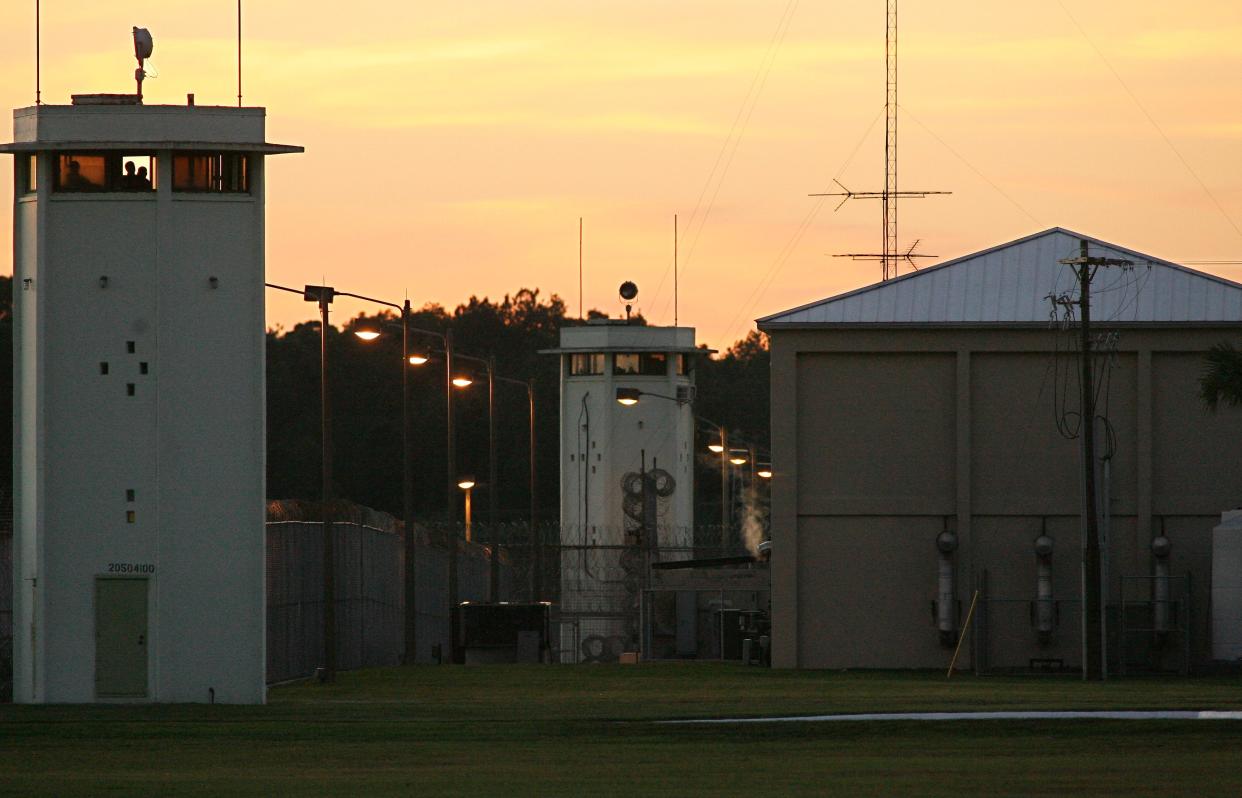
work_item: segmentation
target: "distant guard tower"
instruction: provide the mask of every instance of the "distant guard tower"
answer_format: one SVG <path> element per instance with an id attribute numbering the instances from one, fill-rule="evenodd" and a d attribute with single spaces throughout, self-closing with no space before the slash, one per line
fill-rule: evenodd
<path id="1" fill-rule="evenodd" d="M 655 559 L 684 559 L 692 556 L 693 534 L 694 415 L 693 411 L 695 359 L 710 350 L 696 349 L 694 328 L 644 326 L 621 319 L 591 319 L 586 325 L 561 328 L 559 349 L 546 351 L 561 357 L 560 401 L 561 567 L 561 615 L 572 623 L 562 625 L 562 661 L 615 660 L 618 653 L 637 649 L 640 600 L 648 563 Z M 622 286 L 622 296 L 629 301 L 638 290 L 630 282 Z"/>
<path id="2" fill-rule="evenodd" d="M 38 105 L 14 111 L 14 141 L 0 150 L 15 156 L 14 263 L 15 330 L 14 699 L 19 702 L 137 701 L 262 703 L 265 699 L 265 609 L 264 156 L 303 148 L 265 143 L 263 108 L 141 105 L 140 95 L 75 95 L 71 106 Z"/>

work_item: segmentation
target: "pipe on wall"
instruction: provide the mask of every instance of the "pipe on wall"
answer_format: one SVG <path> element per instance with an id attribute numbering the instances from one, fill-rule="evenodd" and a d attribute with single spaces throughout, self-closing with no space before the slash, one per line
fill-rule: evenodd
<path id="1" fill-rule="evenodd" d="M 1050 641 L 1055 625 L 1055 604 L 1053 596 L 1052 565 L 1052 556 L 1054 548 L 1054 540 L 1044 532 L 1035 540 L 1033 545 L 1037 560 L 1037 577 L 1034 616 L 1035 625 L 1040 645 L 1047 645 Z"/>
<path id="2" fill-rule="evenodd" d="M 1170 628 L 1171 605 L 1170 600 L 1169 556 L 1171 549 L 1171 542 L 1163 533 L 1151 540 L 1151 551 L 1154 557 L 1153 602 L 1153 629 L 1155 633 L 1157 647 L 1164 647 Z"/>
<path id="3" fill-rule="evenodd" d="M 938 550 L 938 581 L 936 607 L 936 620 L 941 646 L 952 647 L 956 642 L 957 608 L 953 554 L 958 547 L 958 539 L 956 534 L 946 529 L 936 537 L 936 546 Z"/>

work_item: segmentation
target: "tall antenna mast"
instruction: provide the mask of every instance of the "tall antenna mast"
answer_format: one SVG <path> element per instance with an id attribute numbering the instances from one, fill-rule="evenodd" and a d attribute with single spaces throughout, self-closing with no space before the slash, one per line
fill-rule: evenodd
<path id="1" fill-rule="evenodd" d="M 674 262 L 673 266 L 674 276 L 674 327 L 678 326 L 678 267 L 677 263 L 678 257 L 678 252 L 677 229 L 678 225 L 677 214 L 674 214 Z"/>
<path id="2" fill-rule="evenodd" d="M 882 213 L 884 238 L 882 255 L 883 279 L 897 276 L 897 264 L 894 259 L 898 250 L 897 217 L 897 109 L 897 44 L 897 0 L 887 0 L 885 61 L 886 65 L 885 132 L 885 149 L 884 164 L 885 180 L 882 201 Z"/>
<path id="3" fill-rule="evenodd" d="M 36 0 L 36 105 L 41 105 L 41 35 L 40 12 L 40 0 Z"/>
<path id="4" fill-rule="evenodd" d="M 237 0 L 237 65 L 238 107 L 242 107 L 242 7 L 241 0 Z"/>
<path id="5" fill-rule="evenodd" d="M 580 312 L 579 319 L 585 318 L 584 314 L 583 299 L 583 260 L 582 256 L 583 250 L 583 221 L 581 216 L 579 219 L 579 257 L 578 261 L 579 281 L 579 298 Z"/>
<path id="6" fill-rule="evenodd" d="M 845 253 L 833 257 L 847 257 L 857 260 L 879 260 L 882 265 L 882 280 L 887 280 L 897 276 L 899 265 L 903 260 L 915 268 L 914 259 L 936 256 L 913 253 L 918 241 L 904 251 L 900 248 L 897 223 L 897 198 L 923 198 L 929 195 L 952 194 L 947 191 L 899 191 L 897 179 L 897 67 L 897 53 L 898 31 L 897 0 L 886 0 L 886 24 L 885 63 L 886 67 L 885 118 L 884 187 L 882 191 L 852 191 L 834 179 L 842 191 L 812 194 L 808 196 L 838 196 L 843 198 L 837 209 L 850 199 L 880 199 L 882 207 L 882 253 Z"/>

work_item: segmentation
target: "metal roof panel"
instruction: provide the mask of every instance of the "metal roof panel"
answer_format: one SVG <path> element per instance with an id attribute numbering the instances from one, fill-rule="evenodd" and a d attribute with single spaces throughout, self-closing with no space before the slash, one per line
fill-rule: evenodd
<path id="1" fill-rule="evenodd" d="M 1133 267 L 1106 269 L 1116 277 L 1098 279 L 1093 297 L 1093 318 L 1121 323 L 1242 323 L 1242 286 L 1231 281 L 1058 227 L 892 279 L 759 319 L 761 327 L 849 324 L 970 324 L 1019 324 L 1048 323 L 1051 307 L 1049 296 L 1077 296 L 1077 284 L 1070 267 L 1057 261 L 1078 256 L 1080 239 L 1088 241 L 1091 255 L 1132 260 Z"/>

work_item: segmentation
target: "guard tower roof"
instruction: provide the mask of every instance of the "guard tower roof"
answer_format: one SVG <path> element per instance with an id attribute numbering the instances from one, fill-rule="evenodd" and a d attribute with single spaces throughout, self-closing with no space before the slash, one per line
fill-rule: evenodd
<path id="1" fill-rule="evenodd" d="M 220 106 L 178 105 L 155 105 L 87 103 L 71 105 L 41 105 L 14 109 L 13 142 L 0 145 L 0 153 L 85 150 L 195 150 L 236 151 L 266 154 L 301 153 L 303 146 L 265 142 L 265 109 L 261 107 L 240 108 Z"/>

